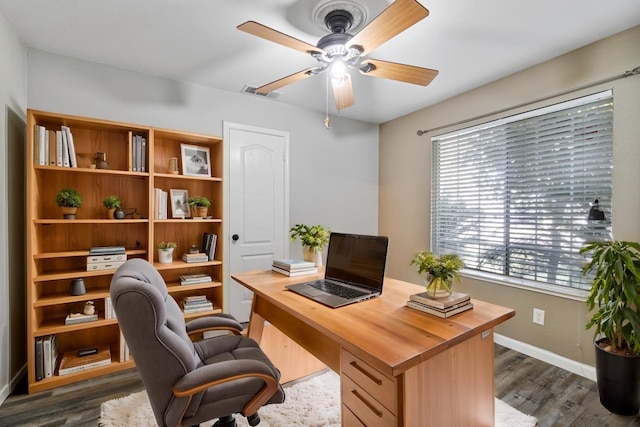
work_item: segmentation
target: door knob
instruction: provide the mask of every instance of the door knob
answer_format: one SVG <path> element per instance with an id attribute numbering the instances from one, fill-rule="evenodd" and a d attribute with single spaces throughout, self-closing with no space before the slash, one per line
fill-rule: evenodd
<path id="1" fill-rule="evenodd" d="M 235 234 L 232 235 L 232 240 L 235 241 L 239 240 L 239 235 Z"/>

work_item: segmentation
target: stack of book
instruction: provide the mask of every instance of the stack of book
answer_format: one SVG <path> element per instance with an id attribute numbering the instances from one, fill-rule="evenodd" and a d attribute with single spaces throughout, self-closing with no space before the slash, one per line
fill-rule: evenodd
<path id="1" fill-rule="evenodd" d="M 119 268 L 127 259 L 125 248 L 122 246 L 109 246 L 107 247 L 92 247 L 89 252 L 89 256 L 87 258 L 87 271 L 108 270 Z"/>
<path id="2" fill-rule="evenodd" d="M 111 361 L 110 347 L 107 345 L 102 345 L 94 348 L 65 352 L 62 357 L 58 373 L 60 376 L 82 371 L 93 368 L 110 365 Z"/>
<path id="3" fill-rule="evenodd" d="M 182 260 L 187 263 L 194 263 L 205 262 L 209 261 L 209 259 L 206 253 L 202 253 L 200 252 L 198 253 L 184 253 L 182 257 Z"/>
<path id="4" fill-rule="evenodd" d="M 468 294 L 453 292 L 449 297 L 433 299 L 428 296 L 426 292 L 410 295 L 410 300 L 406 302 L 407 306 L 442 318 L 446 318 L 465 311 L 471 309 L 473 305 Z"/>
<path id="5" fill-rule="evenodd" d="M 217 235 L 213 233 L 209 233 L 205 232 L 203 235 L 202 243 L 201 252 L 207 254 L 209 261 L 213 261 L 215 256 L 215 251 L 217 239 Z"/>
<path id="6" fill-rule="evenodd" d="M 44 378 L 48 378 L 52 377 L 55 371 L 58 357 L 57 340 L 57 336 L 52 334 L 41 337 L 36 338 L 35 350 L 36 364 L 36 381 L 40 381 Z"/>
<path id="7" fill-rule="evenodd" d="M 148 171 L 147 165 L 146 152 L 147 152 L 146 148 L 147 142 L 145 137 L 140 135 L 132 135 L 131 142 L 131 148 L 130 157 L 131 167 L 132 171 L 137 172 L 143 172 Z"/>
<path id="8" fill-rule="evenodd" d="M 65 317 L 65 325 L 71 325 L 89 322 L 96 321 L 98 320 L 98 314 L 71 313 Z"/>
<path id="9" fill-rule="evenodd" d="M 212 281 L 211 276 L 203 273 L 197 274 L 184 274 L 179 277 L 180 283 L 182 286 L 189 285 L 205 283 L 208 283 Z"/>
<path id="10" fill-rule="evenodd" d="M 182 301 L 183 309 L 183 313 L 195 313 L 205 311 L 209 311 L 213 309 L 213 305 L 211 301 L 207 299 L 205 295 L 196 295 L 184 297 Z"/>
<path id="11" fill-rule="evenodd" d="M 318 271 L 315 263 L 307 261 L 295 259 L 288 259 L 286 260 L 274 260 L 272 266 L 272 271 L 291 277 L 308 275 L 317 273 Z"/>

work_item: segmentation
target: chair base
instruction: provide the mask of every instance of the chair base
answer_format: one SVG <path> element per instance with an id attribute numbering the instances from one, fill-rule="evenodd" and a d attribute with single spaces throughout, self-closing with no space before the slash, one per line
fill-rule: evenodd
<path id="1" fill-rule="evenodd" d="M 237 425 L 235 419 L 232 415 L 231 415 L 219 418 L 217 422 L 215 423 L 213 427 L 236 427 Z"/>
<path id="2" fill-rule="evenodd" d="M 246 417 L 248 422 L 250 426 L 254 427 L 258 425 L 260 422 L 261 421 L 259 416 L 257 412 L 254 414 Z"/>

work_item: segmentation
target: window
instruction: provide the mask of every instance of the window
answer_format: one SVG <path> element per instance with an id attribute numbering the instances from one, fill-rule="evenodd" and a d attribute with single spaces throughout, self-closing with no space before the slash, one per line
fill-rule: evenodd
<path id="1" fill-rule="evenodd" d="M 456 253 L 465 261 L 465 268 L 576 289 L 589 289 L 589 282 L 580 272 L 586 260 L 578 252 L 586 241 L 609 239 L 611 229 L 611 193 L 613 102 L 611 90 L 597 94 L 446 134 L 433 138 L 432 195 L 432 250 L 439 254 Z M 590 208 L 596 198 L 605 214 L 605 220 L 587 220 Z"/>

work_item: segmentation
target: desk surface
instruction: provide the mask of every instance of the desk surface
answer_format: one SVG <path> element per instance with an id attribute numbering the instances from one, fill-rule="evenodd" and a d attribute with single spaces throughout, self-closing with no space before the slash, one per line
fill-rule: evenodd
<path id="1" fill-rule="evenodd" d="M 390 375 L 395 376 L 442 352 L 515 316 L 515 310 L 473 299 L 474 308 L 450 318 L 442 319 L 404 306 L 410 295 L 424 291 L 425 287 L 385 277 L 382 296 L 335 309 L 333 309 L 284 289 L 285 285 L 321 278 L 322 274 L 291 278 L 265 269 L 252 272 L 233 274 L 232 278 L 252 291 L 262 299 L 331 339 L 344 348 L 363 358 Z"/>

